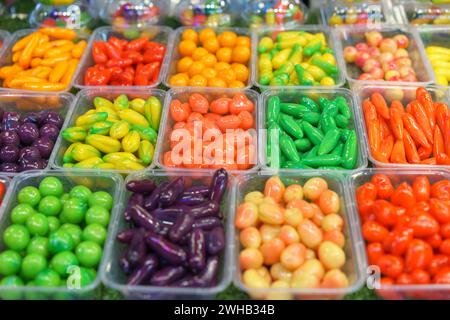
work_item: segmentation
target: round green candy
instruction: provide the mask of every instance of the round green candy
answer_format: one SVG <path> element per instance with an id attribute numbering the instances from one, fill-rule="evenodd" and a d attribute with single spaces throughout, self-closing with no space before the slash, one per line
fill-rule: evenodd
<path id="1" fill-rule="evenodd" d="M 42 294 L 33 290 L 31 291 L 27 291 L 25 294 L 25 299 L 28 300 L 45 300 L 45 295 Z M 34 281 L 30 281 L 25 285 L 28 287 L 36 287 L 36 283 Z"/>
<path id="2" fill-rule="evenodd" d="M 106 238 L 107 232 L 105 228 L 102 225 L 98 224 L 91 224 L 87 226 L 86 226 L 82 234 L 82 239 L 85 241 L 91 241 L 96 243 L 100 245 L 101 247 L 104 243 Z"/>
<path id="3" fill-rule="evenodd" d="M 82 185 L 78 185 L 78 186 L 73 187 L 69 193 L 71 198 L 77 198 L 82 200 L 86 202 L 88 202 L 89 199 L 92 194 L 92 191 L 88 188 L 87 187 Z"/>
<path id="4" fill-rule="evenodd" d="M 36 254 L 30 254 L 26 256 L 25 256 L 23 260 L 21 269 L 21 273 L 25 278 L 29 279 L 33 279 L 43 270 L 47 267 L 47 261 L 42 255 Z"/>
<path id="5" fill-rule="evenodd" d="M 62 230 L 68 232 L 71 236 L 74 242 L 74 246 L 76 247 L 81 241 L 82 237 L 82 228 L 77 225 L 68 223 L 64 223 L 60 228 L 60 230 Z"/>
<path id="6" fill-rule="evenodd" d="M 49 242 L 48 238 L 44 237 L 38 237 L 33 237 L 30 241 L 26 250 L 26 252 L 28 255 L 32 254 L 36 254 L 40 255 L 45 258 L 48 256 L 49 252 Z"/>
<path id="7" fill-rule="evenodd" d="M 50 234 L 49 239 L 49 252 L 53 254 L 57 254 L 57 253 L 65 251 L 71 251 L 75 247 L 73 238 L 72 237 L 69 232 L 62 230 L 58 230 Z"/>
<path id="8" fill-rule="evenodd" d="M 0 275 L 5 276 L 10 276 L 16 274 L 20 269 L 22 261 L 22 256 L 21 258 L 20 254 L 15 251 L 11 250 L 6 250 L 0 254 Z"/>
<path id="9" fill-rule="evenodd" d="M 46 196 L 53 196 L 60 197 L 63 193 L 64 192 L 63 185 L 59 179 L 55 177 L 47 177 L 43 179 L 39 185 L 39 189 L 41 196 L 45 197 Z"/>
<path id="10" fill-rule="evenodd" d="M 94 269 L 90 268 L 85 268 L 81 267 L 80 269 L 81 287 L 85 287 L 92 283 L 96 278 L 96 272 Z"/>
<path id="11" fill-rule="evenodd" d="M 112 196 L 108 193 L 104 191 L 97 191 L 92 194 L 89 198 L 89 206 L 91 207 L 98 206 L 106 208 L 108 211 L 112 209 L 113 205 L 113 200 Z"/>
<path id="12" fill-rule="evenodd" d="M 62 208 L 62 206 L 61 202 L 57 197 L 53 196 L 47 196 L 43 198 L 42 199 L 39 204 L 38 209 L 39 212 L 42 213 L 47 216 L 55 216 L 59 214 Z"/>
<path id="13" fill-rule="evenodd" d="M 80 199 L 74 198 L 70 198 L 69 200 L 65 202 L 62 212 L 62 216 L 64 216 L 67 222 L 75 224 L 79 224 L 80 223 L 84 220 L 87 209 L 87 204 L 83 201 Z"/>
<path id="14" fill-rule="evenodd" d="M 61 277 L 66 277 L 69 273 L 70 270 L 69 267 L 74 266 L 78 266 L 79 263 L 75 254 L 69 251 L 65 251 L 59 253 L 53 257 L 50 263 L 51 268 L 57 272 Z"/>
<path id="15" fill-rule="evenodd" d="M 82 241 L 76 248 L 75 252 L 79 262 L 82 266 L 90 268 L 91 267 L 97 267 L 101 259 L 102 255 L 102 249 L 97 243 L 90 241 Z"/>
<path id="16" fill-rule="evenodd" d="M 23 225 L 13 224 L 6 229 L 3 234 L 3 240 L 7 247 L 13 250 L 17 251 L 21 251 L 27 247 L 30 240 L 30 234 L 27 228 Z"/>
<path id="17" fill-rule="evenodd" d="M 46 268 L 37 274 L 34 281 L 35 281 L 36 286 L 49 287 L 56 287 L 60 285 L 60 277 L 58 273 L 52 269 Z"/>
<path id="18" fill-rule="evenodd" d="M 20 277 L 16 276 L 7 276 L 9 277 L 4 277 L 0 282 L 0 286 L 16 287 L 20 287 L 24 285 L 24 283 Z M 0 298 L 6 300 L 19 300 L 23 297 L 20 291 L 10 291 L 3 289 L 0 295 Z"/>
<path id="19" fill-rule="evenodd" d="M 41 195 L 39 191 L 36 187 L 30 186 L 29 186 L 22 188 L 19 192 L 17 197 L 19 203 L 24 203 L 28 204 L 33 207 L 35 207 L 39 203 L 41 199 Z"/>
<path id="20" fill-rule="evenodd" d="M 14 207 L 14 208 L 11 213 L 11 221 L 16 224 L 25 224 L 28 218 L 32 215 L 36 213 L 36 212 L 30 204 L 26 203 L 21 203 Z"/>
<path id="21" fill-rule="evenodd" d="M 66 193 L 62 195 L 59 200 L 60 200 L 62 207 L 66 201 L 70 199 L 70 197 L 69 193 Z"/>
<path id="22" fill-rule="evenodd" d="M 26 226 L 31 235 L 45 236 L 48 233 L 49 229 L 48 221 L 46 216 L 40 213 L 36 213 L 29 217 L 26 222 Z"/>
<path id="23" fill-rule="evenodd" d="M 50 233 L 56 231 L 60 226 L 60 222 L 58 218 L 53 216 L 48 216 L 47 219 L 49 227 L 49 231 Z"/>
<path id="24" fill-rule="evenodd" d="M 109 223 L 110 218 L 109 211 L 103 207 L 98 206 L 94 206 L 90 208 L 89 208 L 87 212 L 86 213 L 85 220 L 87 225 L 94 224 L 99 224 L 103 226 L 103 227 L 107 227 Z"/>

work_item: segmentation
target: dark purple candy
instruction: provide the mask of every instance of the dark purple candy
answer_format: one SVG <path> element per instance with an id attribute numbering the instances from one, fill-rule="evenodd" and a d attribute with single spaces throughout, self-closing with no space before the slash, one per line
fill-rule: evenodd
<path id="1" fill-rule="evenodd" d="M 17 131 L 21 141 L 23 145 L 28 145 L 32 144 L 35 140 L 39 138 L 39 131 L 36 125 L 32 123 L 25 123 L 21 125 Z"/>
<path id="2" fill-rule="evenodd" d="M 42 159 L 40 152 L 38 148 L 31 146 L 27 147 L 25 147 L 20 150 L 19 157 L 19 162 L 23 161 L 38 161 Z"/>
<path id="3" fill-rule="evenodd" d="M 152 180 L 148 179 L 144 179 L 142 180 L 137 180 L 128 182 L 126 185 L 127 190 L 131 191 L 131 192 L 144 194 L 151 193 L 156 187 L 155 183 Z"/>
<path id="4" fill-rule="evenodd" d="M 10 145 L 19 146 L 20 142 L 20 140 L 19 136 L 16 132 L 11 130 L 6 130 L 8 131 L 2 131 L 0 134 L 0 141 L 1 145 Z"/>
<path id="5" fill-rule="evenodd" d="M 6 145 L 0 148 L 0 161 L 6 163 L 16 163 L 19 158 L 19 154 L 20 150 L 19 150 L 18 146 L 12 145 Z"/>
<path id="6" fill-rule="evenodd" d="M 179 177 L 170 182 L 164 189 L 162 189 L 159 200 L 159 202 L 163 207 L 167 207 L 173 204 L 181 193 L 183 192 L 184 186 L 184 179 L 183 177 Z"/>
<path id="7" fill-rule="evenodd" d="M 35 161 L 31 161 L 23 160 L 19 162 L 19 170 L 21 171 L 34 170 L 43 169 L 46 167 L 45 163 L 41 160 Z"/>
<path id="8" fill-rule="evenodd" d="M 226 170 L 222 168 L 216 171 L 213 176 L 210 187 L 210 193 L 209 195 L 211 200 L 215 202 L 220 203 L 221 200 L 226 190 L 226 189 L 228 182 L 228 174 Z"/>
<path id="9" fill-rule="evenodd" d="M 169 266 L 162 269 L 161 269 L 152 276 L 150 280 L 150 284 L 156 286 L 166 286 L 170 284 L 184 276 L 186 274 L 186 270 L 184 267 L 180 266 Z"/>
<path id="10" fill-rule="evenodd" d="M 174 225 L 172 226 L 170 230 L 169 235 L 170 240 L 174 242 L 178 242 L 187 234 L 192 230 L 192 226 L 195 219 L 191 215 L 187 214 L 183 214 L 178 216 L 176 220 Z"/>
<path id="11" fill-rule="evenodd" d="M 42 111 L 40 114 L 40 123 L 43 125 L 48 124 L 52 124 L 59 128 L 60 129 L 61 128 L 63 124 L 63 120 L 59 114 L 53 111 Z"/>
<path id="12" fill-rule="evenodd" d="M 0 163 L 0 171 L 5 172 L 12 173 L 19 172 L 20 167 L 19 166 L 17 163 Z"/>
<path id="13" fill-rule="evenodd" d="M 122 243 L 131 243 L 132 240 L 135 233 L 136 233 L 136 229 L 129 229 L 121 232 L 117 234 L 117 240 Z"/>
<path id="14" fill-rule="evenodd" d="M 49 123 L 44 125 L 40 128 L 39 133 L 40 137 L 46 137 L 53 141 L 54 143 L 57 139 L 59 134 L 59 128 L 53 124 Z"/>
<path id="15" fill-rule="evenodd" d="M 141 284 L 148 279 L 157 271 L 158 265 L 158 260 L 157 256 L 153 254 L 148 254 L 145 258 L 140 266 L 132 273 L 128 279 L 127 284 L 130 285 L 139 285 Z"/>
<path id="16" fill-rule="evenodd" d="M 131 217 L 134 223 L 138 226 L 154 232 L 158 233 L 161 227 L 160 223 L 152 214 L 147 211 L 142 207 L 138 205 L 134 205 L 128 210 Z"/>
<path id="17" fill-rule="evenodd" d="M 188 244 L 188 263 L 191 270 L 195 273 L 199 272 L 205 268 L 206 260 L 206 240 L 204 232 L 200 229 L 196 229 L 190 234 L 190 238 Z"/>
<path id="18" fill-rule="evenodd" d="M 207 253 L 210 255 L 216 255 L 220 253 L 224 248 L 225 246 L 225 237 L 224 230 L 222 226 L 220 226 L 213 229 L 209 232 L 207 234 L 206 239 L 207 247 L 206 245 Z"/>
<path id="19" fill-rule="evenodd" d="M 199 228 L 203 230 L 210 230 L 216 227 L 222 226 L 222 223 L 220 219 L 216 217 L 207 217 L 205 218 L 198 219 L 194 222 L 193 227 L 194 229 Z"/>
<path id="20" fill-rule="evenodd" d="M 180 265 L 184 264 L 187 260 L 187 254 L 185 250 L 181 247 L 171 242 L 164 237 L 156 234 L 148 230 L 145 236 L 146 242 L 151 249 L 160 256 L 166 259 L 173 265 Z"/>
<path id="21" fill-rule="evenodd" d="M 34 147 L 38 149 L 42 158 L 46 158 L 47 159 L 49 158 L 54 147 L 54 144 L 52 140 L 51 140 L 47 137 L 42 137 L 37 139 L 32 143 L 32 147 Z"/>
<path id="22" fill-rule="evenodd" d="M 144 259 L 146 252 L 145 234 L 145 230 L 141 229 L 139 229 L 134 235 L 128 248 L 126 257 L 129 262 L 132 266 L 137 266 Z"/>
<path id="23" fill-rule="evenodd" d="M 34 112 L 31 112 L 20 118 L 20 124 L 28 123 L 32 123 L 36 125 L 39 125 L 39 114 Z"/>
<path id="24" fill-rule="evenodd" d="M 119 265 L 123 272 L 127 275 L 129 275 L 132 271 L 132 267 L 130 263 L 126 257 L 127 257 L 127 252 L 125 252 L 125 254 L 119 258 Z"/>
<path id="25" fill-rule="evenodd" d="M 18 129 L 20 124 L 19 125 L 20 115 L 16 112 L 4 112 L 1 126 L 1 130 L 3 131 L 10 130 L 14 130 L 14 131 Z"/>
<path id="26" fill-rule="evenodd" d="M 201 273 L 200 273 L 194 277 L 194 286 L 202 287 L 206 287 L 211 286 L 211 285 L 215 280 L 218 273 L 219 265 L 219 259 L 217 256 L 213 256 L 208 258 L 206 262 L 206 266 L 204 268 Z"/>

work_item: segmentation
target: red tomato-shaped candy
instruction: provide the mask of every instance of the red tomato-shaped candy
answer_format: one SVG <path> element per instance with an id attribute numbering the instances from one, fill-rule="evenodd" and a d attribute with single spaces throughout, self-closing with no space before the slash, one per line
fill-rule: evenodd
<path id="1" fill-rule="evenodd" d="M 356 198 L 358 206 L 359 211 L 362 216 L 364 216 L 370 213 L 372 209 L 373 202 L 376 200 L 377 196 L 377 189 L 374 183 L 365 183 L 357 189 L 356 194 Z"/>
<path id="2" fill-rule="evenodd" d="M 413 188 L 414 194 L 416 198 L 416 201 L 428 201 L 430 196 L 430 187 L 431 189 L 430 183 L 427 177 L 425 176 L 419 176 L 414 179 L 413 184 Z"/>
<path id="3" fill-rule="evenodd" d="M 230 104 L 229 111 L 232 114 L 238 114 L 242 111 L 247 111 L 251 113 L 254 109 L 254 105 L 252 101 L 248 99 L 246 95 L 242 93 L 237 93 L 239 94 L 234 95 Z"/>
<path id="4" fill-rule="evenodd" d="M 433 184 L 431 187 L 431 197 L 436 198 L 443 200 L 450 200 L 450 181 L 448 180 L 442 180 Z"/>
<path id="5" fill-rule="evenodd" d="M 446 267 L 444 268 L 443 268 L 434 276 L 433 281 L 434 284 L 450 284 L 450 267 Z"/>
<path id="6" fill-rule="evenodd" d="M 221 115 L 225 115 L 229 113 L 229 109 L 232 99 L 228 98 L 220 98 L 215 100 L 210 104 L 210 108 L 211 112 Z"/>
<path id="7" fill-rule="evenodd" d="M 393 204 L 399 206 L 406 207 L 404 208 L 409 208 L 414 206 L 416 201 L 415 198 L 412 187 L 407 183 L 403 181 L 397 188 L 394 192 L 391 199 Z"/>
<path id="8" fill-rule="evenodd" d="M 416 269 L 426 269 L 430 263 L 433 256 L 433 249 L 429 244 L 422 240 L 418 239 L 413 239 L 409 245 L 406 254 L 405 261 L 406 271 L 410 272 Z"/>
<path id="9" fill-rule="evenodd" d="M 383 242 L 386 237 L 387 237 L 389 232 L 388 229 L 379 223 L 375 221 L 367 221 L 363 224 L 362 229 L 362 233 L 365 240 L 369 242 Z"/>
<path id="10" fill-rule="evenodd" d="M 450 222 L 450 205 L 449 205 L 443 200 L 432 198 L 429 202 L 430 206 L 430 210 L 431 214 L 439 223 L 444 224 Z"/>
<path id="11" fill-rule="evenodd" d="M 372 209 L 376 217 L 376 220 L 383 225 L 387 227 L 391 227 L 395 225 L 397 223 L 398 217 L 394 206 L 389 202 L 385 200 L 376 200 L 373 204 Z"/>
<path id="12" fill-rule="evenodd" d="M 414 230 L 414 237 L 419 238 L 426 238 L 431 236 L 439 232 L 439 224 L 433 217 L 425 213 L 420 214 L 412 215 L 408 226 Z"/>
<path id="13" fill-rule="evenodd" d="M 430 283 L 430 277 L 429 273 L 423 270 L 419 269 L 415 269 L 412 273 L 411 271 L 411 276 L 414 284 L 426 284 Z"/>
<path id="14" fill-rule="evenodd" d="M 197 112 L 201 114 L 205 114 L 208 113 L 209 107 L 209 102 L 203 95 L 196 93 L 190 95 L 189 100 L 189 104 L 193 112 Z"/>
<path id="15" fill-rule="evenodd" d="M 379 199 L 389 199 L 392 195 L 394 191 L 394 188 L 389 178 L 384 174 L 376 174 L 372 177 L 371 182 L 375 184 L 377 188 L 377 194 Z"/>
<path id="16" fill-rule="evenodd" d="M 430 263 L 427 270 L 431 275 L 434 275 L 438 273 L 441 269 L 445 267 L 450 266 L 449 264 L 450 260 L 449 256 L 438 254 L 439 255 L 435 255 L 430 262 Z"/>
<path id="17" fill-rule="evenodd" d="M 368 261 L 370 265 L 375 265 L 380 257 L 383 256 L 384 252 L 382 244 L 378 242 L 372 242 L 374 243 L 369 243 L 367 246 L 367 251 Z"/>
<path id="18" fill-rule="evenodd" d="M 377 260 L 377 263 L 380 268 L 381 274 L 394 279 L 398 277 L 403 272 L 404 268 L 404 264 L 403 259 L 397 256 L 386 254 L 382 256 Z"/>
<path id="19" fill-rule="evenodd" d="M 385 250 L 395 255 L 399 255 L 399 256 L 403 255 L 406 251 L 409 245 L 413 239 L 413 231 L 411 228 L 403 227 L 402 228 L 398 228 L 391 232 L 385 240 L 383 244 Z"/>

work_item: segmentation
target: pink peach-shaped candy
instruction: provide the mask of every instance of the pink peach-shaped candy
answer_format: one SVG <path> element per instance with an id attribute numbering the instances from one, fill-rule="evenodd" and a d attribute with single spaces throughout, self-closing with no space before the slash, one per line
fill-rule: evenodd
<path id="1" fill-rule="evenodd" d="M 372 57 L 379 57 L 381 53 L 379 49 L 376 47 L 370 47 L 367 51 L 371 56 Z"/>
<path id="2" fill-rule="evenodd" d="M 366 32 L 365 35 L 366 40 L 369 46 L 376 47 L 378 46 L 383 39 L 383 37 L 381 33 L 377 31 L 369 31 L 371 32 Z"/>
<path id="3" fill-rule="evenodd" d="M 366 73 L 362 73 L 358 78 L 358 80 L 366 81 L 367 80 L 374 80 L 372 76 L 370 75 L 372 74 Z"/>
<path id="4" fill-rule="evenodd" d="M 403 58 L 399 58 L 395 60 L 396 64 L 400 67 L 405 66 L 411 67 L 412 66 L 412 62 L 410 58 L 404 57 Z"/>
<path id="5" fill-rule="evenodd" d="M 397 35 L 392 38 L 395 42 L 396 41 L 398 47 L 401 48 L 405 49 L 408 48 L 409 44 L 409 40 L 407 36 L 405 35 Z"/>
<path id="6" fill-rule="evenodd" d="M 377 68 L 381 67 L 381 65 L 379 61 L 373 58 L 369 58 L 371 59 L 366 60 L 363 65 L 362 69 L 365 73 L 369 73 L 373 68 Z"/>
<path id="7" fill-rule="evenodd" d="M 402 81 L 409 82 L 416 82 L 418 81 L 416 75 L 414 74 L 410 74 L 406 75 L 407 76 L 401 78 Z"/>
<path id="8" fill-rule="evenodd" d="M 358 51 L 355 47 L 351 46 L 347 46 L 344 50 L 344 58 L 346 62 L 351 63 L 355 62 L 356 56 L 358 52 Z"/>
<path id="9" fill-rule="evenodd" d="M 369 47 L 367 43 L 359 43 L 355 45 L 355 48 L 359 51 L 367 51 Z"/>
<path id="10" fill-rule="evenodd" d="M 397 70 L 399 68 L 396 62 L 394 61 L 389 61 L 391 62 L 384 63 L 382 64 L 382 68 L 384 72 L 386 72 L 390 70 Z"/>
<path id="11" fill-rule="evenodd" d="M 394 60 L 394 56 L 393 53 L 389 52 L 384 52 L 380 54 L 379 59 L 381 64 L 392 61 Z"/>
<path id="12" fill-rule="evenodd" d="M 370 71 L 370 75 L 371 75 L 373 79 L 380 80 L 384 78 L 384 72 L 381 68 L 377 67 L 379 68 L 374 68 Z"/>
<path id="13" fill-rule="evenodd" d="M 399 81 L 400 79 L 400 75 L 398 71 L 396 70 L 387 70 L 389 71 L 385 72 L 385 80 L 390 81 Z"/>
<path id="14" fill-rule="evenodd" d="M 411 67 L 407 66 L 401 66 L 398 70 L 400 74 L 400 77 L 403 78 L 411 74 L 415 74 L 414 70 Z"/>
<path id="15" fill-rule="evenodd" d="M 405 57 L 409 57 L 408 51 L 406 49 L 400 48 L 394 53 L 394 58 L 396 59 Z"/>
<path id="16" fill-rule="evenodd" d="M 398 49 L 397 44 L 393 39 L 387 38 L 388 39 L 383 39 L 380 43 L 379 47 L 381 52 L 387 52 L 396 53 L 394 52 Z"/>
<path id="17" fill-rule="evenodd" d="M 364 64 L 366 60 L 370 59 L 370 55 L 366 52 L 360 52 L 362 51 L 358 52 L 356 56 L 355 63 L 357 66 L 361 68 Z"/>

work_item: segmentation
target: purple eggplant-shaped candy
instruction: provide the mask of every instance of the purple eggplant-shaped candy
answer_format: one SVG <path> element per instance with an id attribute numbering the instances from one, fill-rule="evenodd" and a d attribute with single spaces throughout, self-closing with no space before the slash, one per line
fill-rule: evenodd
<path id="1" fill-rule="evenodd" d="M 39 114 L 35 112 L 31 112 L 27 114 L 26 115 L 21 117 L 19 121 L 20 124 L 28 123 L 32 123 L 36 125 L 39 125 Z"/>
<path id="2" fill-rule="evenodd" d="M 4 162 L 6 163 L 0 163 L 0 171 L 3 172 L 14 173 L 19 172 L 20 168 L 20 166 L 16 163 L 8 163 Z"/>
<path id="3" fill-rule="evenodd" d="M 179 246 L 171 242 L 164 237 L 148 230 L 145 237 L 146 242 L 151 249 L 160 256 L 164 258 L 169 261 L 172 265 L 181 265 L 187 261 L 187 254 L 185 250 Z"/>
<path id="4" fill-rule="evenodd" d="M 54 144 L 52 140 L 51 140 L 47 137 L 42 137 L 37 139 L 33 142 L 31 146 L 37 148 L 39 151 L 42 158 L 48 159 L 50 157 L 52 150 L 53 152 Z"/>
<path id="5" fill-rule="evenodd" d="M 194 279 L 194 285 L 200 287 L 207 287 L 212 285 L 216 279 L 218 273 L 219 267 L 219 260 L 218 256 L 212 256 L 207 259 L 205 268 L 198 275 L 194 276 L 193 281 Z"/>
<path id="6" fill-rule="evenodd" d="M 158 232 L 161 227 L 161 225 L 157 219 L 141 206 L 139 205 L 134 205 L 128 210 L 131 217 L 134 223 L 139 226 L 146 229 L 154 232 Z"/>
<path id="7" fill-rule="evenodd" d="M 194 217 L 188 214 L 183 214 L 178 216 L 176 220 L 174 225 L 171 228 L 169 232 L 169 236 L 170 240 L 174 242 L 178 242 L 187 234 L 192 230 L 192 226 L 195 220 Z"/>
<path id="8" fill-rule="evenodd" d="M 188 264 L 191 270 L 195 273 L 199 272 L 205 268 L 206 258 L 206 238 L 204 232 L 200 229 L 196 229 L 191 232 L 190 237 L 188 244 Z"/>
<path id="9" fill-rule="evenodd" d="M 193 229 L 195 229 L 199 228 L 203 230 L 210 230 L 216 227 L 222 226 L 222 223 L 220 219 L 216 217 L 205 217 L 207 218 L 196 219 L 193 225 Z"/>
<path id="10" fill-rule="evenodd" d="M 39 115 L 39 120 L 42 125 L 48 124 L 52 124 L 56 126 L 56 127 L 60 129 L 61 128 L 63 124 L 63 120 L 61 116 L 56 112 L 52 111 L 41 111 Z"/>
<path id="11" fill-rule="evenodd" d="M 228 182 L 228 174 L 226 170 L 224 169 L 220 169 L 216 171 L 215 172 L 211 182 L 210 189 L 210 200 L 214 201 L 215 202 L 220 203 L 224 193 L 225 193 Z"/>
<path id="12" fill-rule="evenodd" d="M 194 185 L 196 186 L 191 186 L 187 188 L 183 191 L 183 194 L 196 195 L 201 195 L 207 197 L 209 196 L 210 189 L 208 186 L 202 185 Z"/>
<path id="13" fill-rule="evenodd" d="M 159 198 L 159 202 L 162 207 L 167 207 L 172 205 L 183 191 L 184 187 L 184 179 L 183 177 L 179 177 L 170 182 L 166 187 L 161 190 L 161 193 Z"/>
<path id="14" fill-rule="evenodd" d="M 208 203 L 190 207 L 188 213 L 197 219 L 204 218 L 212 216 L 216 216 L 220 209 L 220 205 L 216 202 L 208 202 Z"/>
<path id="15" fill-rule="evenodd" d="M 136 232 L 138 232 L 138 230 L 136 229 L 128 229 L 118 233 L 117 238 L 117 239 L 119 242 L 128 244 L 131 243 L 132 240 Z"/>
<path id="16" fill-rule="evenodd" d="M 127 275 L 131 274 L 133 268 L 132 267 L 130 263 L 127 258 L 127 253 L 129 252 L 125 252 L 119 259 L 119 265 L 122 271 Z"/>
<path id="17" fill-rule="evenodd" d="M 161 269 L 154 274 L 151 278 L 149 282 L 151 285 L 156 286 L 166 286 L 176 281 L 182 277 L 186 274 L 186 269 L 182 266 L 168 266 L 162 269 Z"/>
<path id="18" fill-rule="evenodd" d="M 144 259 L 139 267 L 132 273 L 128 279 L 127 284 L 130 285 L 139 285 L 141 284 L 148 279 L 157 271 L 158 265 L 158 258 L 157 256 L 153 254 L 148 254 Z"/>
<path id="19" fill-rule="evenodd" d="M 184 192 L 176 199 L 175 204 L 178 205 L 187 205 L 189 206 L 200 205 L 204 203 L 210 199 L 200 194 L 194 194 L 184 193 Z"/>
<path id="20" fill-rule="evenodd" d="M 19 154 L 20 150 L 19 150 L 18 146 L 12 145 L 4 145 L 4 146 L 0 148 L 0 161 L 6 163 L 16 163 L 19 158 Z"/>
<path id="21" fill-rule="evenodd" d="M 155 190 L 156 186 L 154 182 L 152 180 L 148 179 L 144 179 L 142 180 L 137 180 L 131 181 L 126 184 L 126 188 L 131 192 L 143 194 L 148 194 Z"/>
<path id="22" fill-rule="evenodd" d="M 128 201 L 127 207 L 129 208 L 135 205 L 143 206 L 144 202 L 144 195 L 139 193 L 133 193 L 130 197 Z"/>
<path id="23" fill-rule="evenodd" d="M 21 149 L 19 153 L 19 162 L 26 161 L 35 162 L 41 160 L 41 155 L 37 147 L 28 146 Z"/>
<path id="24" fill-rule="evenodd" d="M 18 147 L 20 143 L 20 139 L 18 134 L 14 131 L 10 130 L 8 130 L 0 133 L 0 144 L 4 146 L 7 145 L 12 145 Z"/>
<path id="25" fill-rule="evenodd" d="M 216 227 L 207 233 L 206 240 L 206 244 L 207 242 L 206 248 L 208 255 L 216 255 L 218 254 L 224 249 L 225 245 L 225 236 L 223 227 L 219 226 L 221 227 Z"/>
<path id="26" fill-rule="evenodd" d="M 144 198 L 144 208 L 148 210 L 149 211 L 151 211 L 157 208 L 159 203 L 159 200 L 161 192 L 162 189 L 165 188 L 168 183 L 166 182 L 163 183 L 156 187 L 151 194 Z"/>
<path id="27" fill-rule="evenodd" d="M 176 281 L 169 285 L 172 287 L 194 287 L 195 285 L 194 275 L 188 275 Z"/>
<path id="28" fill-rule="evenodd" d="M 47 123 L 42 126 L 39 131 L 39 136 L 42 137 L 46 137 L 53 141 L 54 143 L 57 139 L 59 134 L 59 128 L 53 124 L 49 123 Z"/>
<path id="29" fill-rule="evenodd" d="M 21 125 L 17 131 L 18 134 L 23 145 L 28 145 L 32 144 L 35 140 L 39 138 L 39 132 L 38 128 L 35 124 L 31 123 L 25 123 Z"/>
<path id="30" fill-rule="evenodd" d="M 126 257 L 129 262 L 130 262 L 131 266 L 137 266 L 144 258 L 146 253 L 145 230 L 143 229 L 139 229 L 134 235 L 128 248 Z"/>

